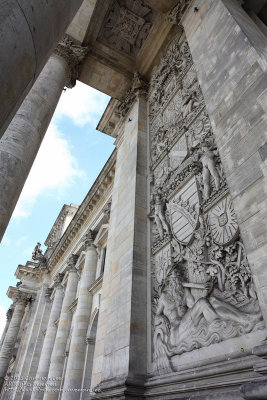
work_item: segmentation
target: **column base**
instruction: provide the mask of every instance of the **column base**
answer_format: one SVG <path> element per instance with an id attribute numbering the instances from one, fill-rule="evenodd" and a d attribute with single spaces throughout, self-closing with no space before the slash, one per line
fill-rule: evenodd
<path id="1" fill-rule="evenodd" d="M 120 400 L 124 400 L 128 399 L 135 400 L 139 400 L 145 397 L 144 393 L 145 391 L 145 385 L 146 377 L 138 377 L 134 378 L 124 377 L 119 377 L 113 379 L 107 380 L 102 382 L 93 389 L 95 393 L 90 396 L 91 400 L 113 399 Z"/>

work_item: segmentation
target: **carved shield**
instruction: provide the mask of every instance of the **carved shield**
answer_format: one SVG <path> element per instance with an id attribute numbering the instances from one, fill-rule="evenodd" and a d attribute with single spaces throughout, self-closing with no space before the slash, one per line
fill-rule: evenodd
<path id="1" fill-rule="evenodd" d="M 194 176 L 172 199 L 170 203 L 167 204 L 169 214 L 171 229 L 174 236 L 177 241 L 182 244 L 187 245 L 190 243 L 193 238 L 194 232 L 197 229 L 199 220 L 199 194 L 196 179 Z"/>

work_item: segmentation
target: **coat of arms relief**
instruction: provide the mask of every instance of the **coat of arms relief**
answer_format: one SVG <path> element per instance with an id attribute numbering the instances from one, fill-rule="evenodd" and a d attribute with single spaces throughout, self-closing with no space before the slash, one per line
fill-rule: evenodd
<path id="1" fill-rule="evenodd" d="M 250 269 L 240 234 L 238 224 L 224 175 L 209 119 L 187 42 L 184 37 L 173 41 L 152 76 L 149 95 L 150 141 L 151 156 L 150 165 L 150 211 L 152 246 L 152 325 L 153 367 L 154 373 L 163 373 L 175 370 L 172 361 L 173 357 L 232 338 L 256 331 L 264 327 Z"/>

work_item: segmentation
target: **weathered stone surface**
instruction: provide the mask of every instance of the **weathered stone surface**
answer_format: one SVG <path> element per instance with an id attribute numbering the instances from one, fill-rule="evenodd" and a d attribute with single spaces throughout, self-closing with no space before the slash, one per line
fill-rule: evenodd
<path id="1" fill-rule="evenodd" d="M 17 1 L 13 0 L 3 1 L 1 8 L 0 20 L 1 32 L 1 41 L 0 50 L 1 54 L 0 67 L 0 83 L 2 91 L 0 122 L 0 137 L 2 136 L 9 123 L 19 107 L 43 67 L 74 16 L 82 4 L 82 0 L 62 0 L 52 4 L 42 0 L 30 2 L 23 0 Z M 46 21 L 50 21 L 49 28 Z"/>
<path id="2" fill-rule="evenodd" d="M 265 52 L 262 45 L 267 41 L 257 27 L 240 6 L 231 1 L 226 0 L 216 2 L 211 0 L 191 5 L 199 7 L 199 12 L 195 13 L 191 10 L 183 21 L 184 26 L 211 121 L 219 151 L 237 216 L 253 274 L 258 286 L 258 297 L 263 300 L 260 287 L 266 287 L 267 276 L 261 274 L 261 279 L 256 279 L 257 271 L 264 269 L 260 252 L 266 236 L 266 225 L 259 224 L 260 220 L 266 220 L 267 213 L 266 206 L 261 196 L 255 199 L 253 188 L 260 186 L 265 192 L 266 184 L 266 167 L 261 157 L 262 147 L 266 141 L 267 123 L 265 109 L 262 107 L 266 90 L 266 71 Z M 266 319 L 266 305 L 261 302 L 262 310 Z M 248 213 L 242 208 L 245 203 L 247 207 Z"/>

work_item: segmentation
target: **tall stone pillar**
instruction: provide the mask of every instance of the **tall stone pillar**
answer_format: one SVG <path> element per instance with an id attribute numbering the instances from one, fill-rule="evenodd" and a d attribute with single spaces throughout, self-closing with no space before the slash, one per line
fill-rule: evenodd
<path id="1" fill-rule="evenodd" d="M 266 117 L 267 107 L 266 97 L 267 89 L 267 59 L 266 48 L 267 40 L 258 27 L 241 6 L 238 1 L 228 0 L 198 0 L 193 2 L 181 21 L 188 41 L 207 108 L 230 192 L 238 219 L 241 233 L 252 272 L 263 316 L 267 324 L 267 275 L 266 264 L 267 242 L 267 224 L 262 222 L 267 220 L 267 199 L 266 195 L 267 181 L 267 121 Z"/>
<path id="2" fill-rule="evenodd" d="M 96 271 L 98 258 L 96 249 L 93 243 L 94 236 L 91 230 L 85 237 L 86 252 L 83 270 L 81 275 L 78 295 L 78 299 L 70 346 L 65 376 L 62 396 L 62 400 L 71 400 L 80 399 L 81 392 L 71 392 L 67 389 L 80 389 L 82 385 L 82 381 L 86 351 L 86 338 L 89 322 L 91 315 L 92 299 L 92 295 L 88 290 L 95 280 Z"/>
<path id="3" fill-rule="evenodd" d="M 55 292 L 52 306 L 47 327 L 44 341 L 41 353 L 37 371 L 36 375 L 35 384 L 31 398 L 33 400 L 42 399 L 44 394 L 42 391 L 38 391 L 38 384 L 46 382 L 42 378 L 48 376 L 50 361 L 53 348 L 56 336 L 57 328 L 55 324 L 59 317 L 60 316 L 64 294 L 63 287 L 61 283 L 62 279 L 62 274 L 58 274 L 55 280 Z"/>
<path id="4" fill-rule="evenodd" d="M 132 97 L 135 101 L 123 111 L 125 117 L 121 135 L 117 140 L 118 145 L 115 178 L 113 189 L 112 201 L 104 276 L 96 340 L 92 380 L 92 386 L 97 392 L 94 398 L 101 399 L 112 397 L 113 392 L 121 399 L 127 398 L 128 383 L 131 387 L 131 392 L 135 394 L 135 399 L 143 396 L 143 384 L 147 370 L 147 222 L 147 103 L 142 96 L 129 94 L 129 101 Z M 129 104 L 126 97 L 125 104 Z"/>
<path id="5" fill-rule="evenodd" d="M 2 345 L 4 341 L 8 328 L 12 317 L 14 308 L 13 305 L 8 309 L 8 310 L 6 314 L 6 324 L 4 330 L 2 334 L 0 345 L 0 351 L 2 346 Z"/>
<path id="6" fill-rule="evenodd" d="M 28 300 L 28 295 L 20 292 L 15 299 L 14 304 L 15 305 L 14 310 L 7 332 L 1 349 L 0 356 L 0 391 L 1 391 L 4 381 L 10 359 L 17 337 L 24 314 L 26 305 Z"/>
<path id="7" fill-rule="evenodd" d="M 35 0 L 33 4 L 19 0 L 3 0 L 1 3 L 0 26 L 0 35 L 1 39 L 0 50 L 1 57 L 0 60 L 0 85 L 1 89 L 0 100 L 1 105 L 0 116 L 0 138 L 28 92 L 54 49 L 66 30 L 81 5 L 83 0 L 58 0 L 55 2 L 50 2 L 42 0 Z"/>
<path id="8" fill-rule="evenodd" d="M 74 87 L 79 70 L 78 67 L 86 52 L 84 48 L 75 45 L 65 38 L 57 47 L 54 53 L 50 58 L 30 92 L 26 98 L 6 131 L 0 141 L 0 240 L 1 240 L 31 168 L 55 110 L 62 92 L 64 86 Z"/>
<path id="9" fill-rule="evenodd" d="M 64 364 L 65 351 L 67 342 L 69 336 L 72 319 L 72 314 L 70 307 L 76 297 L 78 280 L 77 269 L 74 267 L 78 257 L 73 255 L 68 261 L 68 279 L 60 315 L 56 337 L 51 357 L 51 359 L 47 381 L 47 390 L 44 395 L 44 400 L 57 400 L 59 393 L 56 391 L 60 389 L 61 382 L 58 378 L 62 377 L 62 375 Z M 51 388 L 49 385 L 51 382 Z"/>

